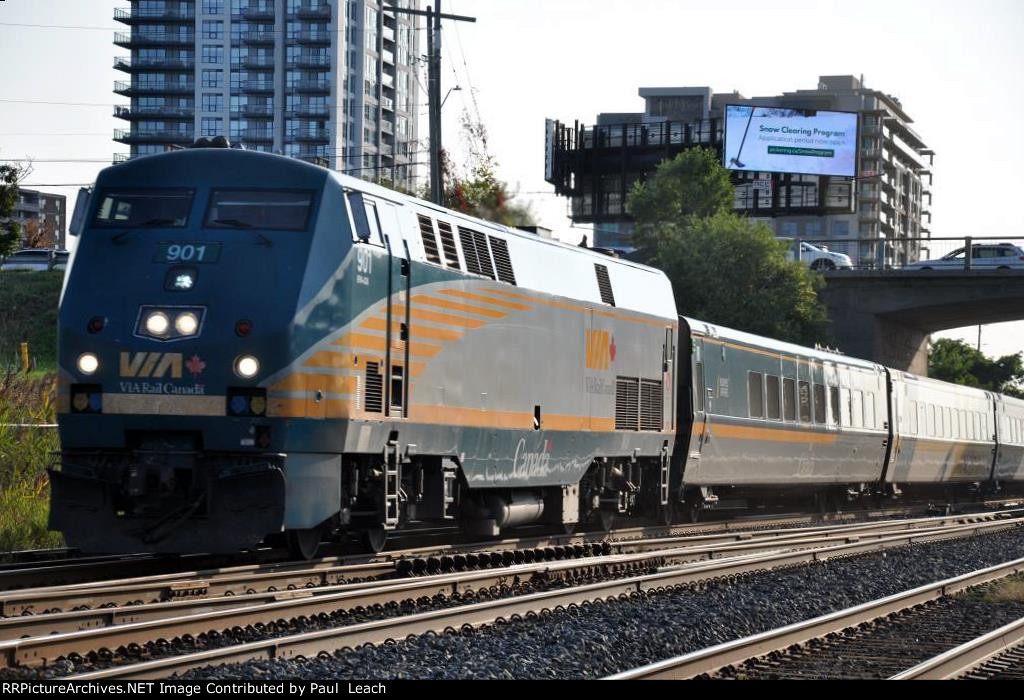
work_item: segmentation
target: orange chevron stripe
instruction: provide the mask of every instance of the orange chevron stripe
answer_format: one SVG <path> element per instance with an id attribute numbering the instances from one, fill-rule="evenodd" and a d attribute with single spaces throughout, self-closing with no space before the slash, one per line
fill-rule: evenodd
<path id="1" fill-rule="evenodd" d="M 308 358 L 304 364 L 308 367 L 337 368 L 353 369 L 357 367 L 356 360 L 356 356 L 352 353 L 328 350 L 324 350 L 316 353 Z"/>
<path id="2" fill-rule="evenodd" d="M 491 304 L 497 306 L 519 311 L 527 311 L 533 308 L 526 305 L 494 298 L 478 294 L 451 289 L 445 290 L 440 290 L 439 293 Z"/>
<path id="3" fill-rule="evenodd" d="M 497 319 L 503 318 L 508 315 L 506 312 L 474 306 L 432 297 L 424 295 L 414 295 L 411 300 L 414 304 L 423 304 L 446 309 L 481 315 Z"/>
<path id="4" fill-rule="evenodd" d="M 460 326 L 473 329 L 479 328 L 486 325 L 487 321 L 437 312 L 432 311 L 416 307 L 410 308 L 410 317 L 422 320 L 431 321 L 437 323 L 449 325 Z"/>
<path id="5" fill-rule="evenodd" d="M 269 388 L 270 392 L 298 391 L 302 392 L 310 391 L 309 386 L 318 385 L 319 390 L 331 393 L 347 394 L 354 393 L 357 382 L 357 377 L 335 374 L 293 373 Z"/>
<path id="6" fill-rule="evenodd" d="M 420 338 L 445 341 L 457 341 L 463 337 L 464 332 L 448 329 L 414 324 L 409 332 L 413 338 Z M 366 320 L 360 326 L 370 330 L 385 332 L 387 327 L 386 319 L 374 317 Z M 401 322 L 392 322 L 392 332 L 398 334 L 401 330 Z"/>

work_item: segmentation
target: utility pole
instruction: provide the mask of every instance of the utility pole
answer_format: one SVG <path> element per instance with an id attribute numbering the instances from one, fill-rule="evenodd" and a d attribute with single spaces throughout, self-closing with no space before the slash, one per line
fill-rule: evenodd
<path id="1" fill-rule="evenodd" d="M 442 136 L 441 119 L 441 19 L 458 21 L 475 22 L 477 18 L 450 14 L 442 14 L 441 9 L 441 0 L 435 0 L 435 7 L 428 6 L 425 11 L 398 7 L 392 4 L 387 5 L 387 11 L 427 17 L 428 67 L 428 96 L 430 159 L 430 187 L 431 201 L 438 204 L 443 204 L 443 181 L 441 169 Z"/>

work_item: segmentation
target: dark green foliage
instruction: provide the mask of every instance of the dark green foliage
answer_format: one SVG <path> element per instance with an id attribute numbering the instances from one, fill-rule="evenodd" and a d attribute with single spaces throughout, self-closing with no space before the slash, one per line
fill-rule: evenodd
<path id="1" fill-rule="evenodd" d="M 16 250 L 21 234 L 21 230 L 19 222 L 9 219 L 13 212 L 18 198 L 18 183 L 23 174 L 22 170 L 13 165 L 5 164 L 0 166 L 0 257 L 7 256 Z"/>
<path id="2" fill-rule="evenodd" d="M 969 344 L 959 340 L 949 339 L 939 339 L 933 343 L 930 350 L 928 371 L 930 377 L 963 385 L 976 387 L 1014 396 L 1024 399 L 1024 353 L 1008 355 L 995 359 L 990 359 Z"/>

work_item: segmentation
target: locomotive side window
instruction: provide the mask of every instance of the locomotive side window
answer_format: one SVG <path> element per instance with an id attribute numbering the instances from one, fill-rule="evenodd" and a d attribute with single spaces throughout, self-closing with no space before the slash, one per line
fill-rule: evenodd
<path id="1" fill-rule="evenodd" d="M 756 372 L 748 372 L 748 398 L 749 416 L 753 418 L 764 418 L 764 394 L 763 375 Z"/>
<path id="2" fill-rule="evenodd" d="M 104 192 L 94 220 L 94 226 L 106 228 L 153 227 L 173 227 L 177 228 L 186 226 L 192 205 L 194 190 L 188 189 L 117 189 Z"/>
<path id="3" fill-rule="evenodd" d="M 301 231 L 307 229 L 312 208 L 313 195 L 311 191 L 263 190 L 233 190 L 221 189 L 213 191 L 204 224 L 208 228 L 233 228 Z"/>
<path id="4" fill-rule="evenodd" d="M 794 379 L 790 378 L 783 378 L 783 415 L 785 420 L 791 422 L 796 421 L 796 383 Z"/>
<path id="5" fill-rule="evenodd" d="M 837 387 L 829 387 L 831 410 L 831 423 L 834 425 L 839 423 L 840 415 L 840 406 L 839 391 Z"/>
<path id="6" fill-rule="evenodd" d="M 347 192 L 346 197 L 353 226 L 354 239 L 383 247 L 384 243 L 381 234 L 375 205 L 371 202 L 366 200 L 360 192 Z"/>

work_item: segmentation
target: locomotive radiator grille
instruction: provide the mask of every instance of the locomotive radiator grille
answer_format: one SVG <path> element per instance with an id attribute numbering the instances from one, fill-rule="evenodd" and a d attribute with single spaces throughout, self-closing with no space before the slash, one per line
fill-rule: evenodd
<path id="1" fill-rule="evenodd" d="M 642 379 L 640 387 L 640 430 L 660 431 L 663 426 L 663 384 L 661 380 Z"/>
<path id="2" fill-rule="evenodd" d="M 446 222 L 438 220 L 438 227 L 445 259 L 449 268 L 460 269 L 459 260 L 453 232 L 451 225 Z"/>
<path id="3" fill-rule="evenodd" d="M 639 406 L 639 377 L 617 377 L 616 388 L 615 419 L 615 429 L 620 430 L 637 430 L 638 426 Z"/>
<path id="4" fill-rule="evenodd" d="M 501 238 L 489 237 L 492 252 L 497 274 L 499 280 L 516 286 L 516 280 L 508 249 L 507 242 Z"/>
<path id="5" fill-rule="evenodd" d="M 375 362 L 367 362 L 366 369 L 364 407 L 365 411 L 371 413 L 383 413 L 383 376 L 379 370 L 379 364 Z"/>

